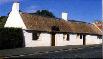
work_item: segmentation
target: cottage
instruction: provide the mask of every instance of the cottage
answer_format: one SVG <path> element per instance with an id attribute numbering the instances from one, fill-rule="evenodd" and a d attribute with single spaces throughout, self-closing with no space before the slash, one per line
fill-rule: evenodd
<path id="1" fill-rule="evenodd" d="M 22 28 L 24 36 L 25 43 L 25 47 L 29 47 L 42 46 L 59 46 L 74 45 L 85 45 L 94 44 L 98 44 L 102 43 L 102 31 L 98 29 L 98 27 L 96 25 L 92 24 L 79 21 L 75 21 L 71 20 L 67 21 L 67 13 L 62 13 L 62 19 L 51 18 L 46 17 L 37 15 L 33 15 L 26 13 L 20 13 L 19 10 L 19 3 L 17 2 L 15 3 L 13 3 L 12 11 L 10 13 L 6 22 L 5 27 L 11 27 L 18 28 Z"/>

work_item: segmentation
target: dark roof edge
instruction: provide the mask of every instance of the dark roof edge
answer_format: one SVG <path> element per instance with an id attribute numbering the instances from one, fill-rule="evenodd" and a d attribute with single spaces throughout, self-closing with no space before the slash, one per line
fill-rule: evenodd
<path id="1" fill-rule="evenodd" d="M 66 33 L 75 34 L 79 34 L 90 35 L 103 35 L 103 34 L 99 34 L 89 33 L 82 33 L 70 32 L 58 32 L 60 31 L 56 32 L 47 31 L 43 31 L 33 30 L 26 30 L 24 31 L 34 32 L 32 31 L 38 32 L 49 33 Z"/>

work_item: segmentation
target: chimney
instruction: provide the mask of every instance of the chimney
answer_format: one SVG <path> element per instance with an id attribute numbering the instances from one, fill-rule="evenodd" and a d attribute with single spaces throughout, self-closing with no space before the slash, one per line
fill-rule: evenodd
<path id="1" fill-rule="evenodd" d="M 68 21 L 68 17 L 67 19 L 68 13 L 64 12 L 62 12 L 62 19 L 66 20 L 67 21 Z"/>
<path id="2" fill-rule="evenodd" d="M 19 11 L 19 2 L 14 2 L 12 7 L 12 11 Z"/>

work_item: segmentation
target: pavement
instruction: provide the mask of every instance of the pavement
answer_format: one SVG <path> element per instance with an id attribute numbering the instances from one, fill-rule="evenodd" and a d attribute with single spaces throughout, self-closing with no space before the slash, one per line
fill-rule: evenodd
<path id="1" fill-rule="evenodd" d="M 97 46 L 99 47 L 93 47 L 81 48 L 73 49 L 69 50 L 71 49 L 67 50 L 69 49 L 59 51 L 55 51 L 47 53 L 45 52 L 46 53 L 42 53 L 35 55 L 30 55 L 18 57 L 19 58 L 42 58 L 47 59 L 45 58 L 50 59 L 72 59 L 79 58 L 77 59 L 81 58 L 79 59 L 91 58 L 96 59 L 97 58 L 102 59 L 102 55 L 101 50 L 102 52 L 101 46 Z"/>
<path id="2" fill-rule="evenodd" d="M 19 57 L 24 57 L 24 56 L 38 56 L 38 55 L 43 54 L 45 55 L 46 52 L 48 55 L 49 53 L 57 53 L 62 51 L 65 51 L 65 52 L 69 51 L 68 54 L 70 51 L 75 51 L 76 52 L 75 50 L 87 49 L 87 51 L 91 49 L 87 49 L 87 48 L 96 48 L 96 47 L 100 47 L 100 49 L 102 50 L 101 46 L 102 46 L 100 43 L 99 45 L 69 45 L 69 46 L 56 46 L 56 47 L 50 47 L 50 46 L 47 46 L 47 47 L 25 47 L 26 48 L 4 49 L 4 50 L 0 50 L 0 57 L 2 57 L 2 58 L 19 58 Z M 100 52 L 102 53 L 101 51 L 99 51 L 99 54 Z M 66 54 L 62 52 L 62 54 Z M 95 49 L 93 49 L 94 51 Z M 40 55 L 39 57 L 41 57 Z M 84 52 L 82 51 L 82 52 Z M 92 50 L 91 50 L 92 51 Z M 93 54 L 93 53 L 92 53 Z M 72 54 L 71 54 L 72 55 Z M 56 55 L 55 55 L 56 56 Z M 53 56 L 52 57 L 53 57 Z"/>

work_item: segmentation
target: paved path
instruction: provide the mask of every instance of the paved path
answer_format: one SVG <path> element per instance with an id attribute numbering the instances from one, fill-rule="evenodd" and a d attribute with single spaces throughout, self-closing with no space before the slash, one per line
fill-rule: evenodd
<path id="1" fill-rule="evenodd" d="M 102 55 L 101 50 L 102 50 L 100 46 L 96 47 L 92 47 L 84 48 L 80 48 L 68 50 L 57 51 L 45 53 L 41 53 L 36 55 L 30 55 L 19 57 L 20 58 L 49 58 L 53 59 L 58 58 L 64 59 L 65 58 L 102 58 Z"/>
<path id="2" fill-rule="evenodd" d="M 17 57 L 30 56 L 35 55 L 35 56 L 39 54 L 50 53 L 59 52 L 64 51 L 73 50 L 74 48 L 74 50 L 78 49 L 82 49 L 90 47 L 88 48 L 92 47 L 91 48 L 100 46 L 102 45 L 89 45 L 85 46 L 81 45 L 74 46 L 72 45 L 68 45 L 70 46 L 65 46 L 51 47 L 34 47 L 22 48 L 10 49 L 0 50 L 0 53 L 1 57 L 8 58 L 13 57 Z"/>

